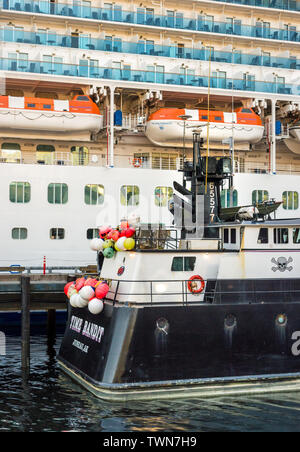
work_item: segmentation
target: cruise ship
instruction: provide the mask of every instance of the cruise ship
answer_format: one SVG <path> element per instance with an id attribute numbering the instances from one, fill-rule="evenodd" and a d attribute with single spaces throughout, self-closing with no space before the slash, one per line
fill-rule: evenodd
<path id="1" fill-rule="evenodd" d="M 278 217 L 299 217 L 300 146 L 300 0 L 181 0 L 135 0 L 110 3 L 100 0 L 85 1 L 75 0 L 2 0 L 0 22 L 1 57 L 0 62 L 0 180 L 2 212 L 0 226 L 1 244 L 0 267 L 19 265 L 27 267 L 42 266 L 45 258 L 48 266 L 76 266 L 94 264 L 95 256 L 89 245 L 102 224 L 118 225 L 120 219 L 135 216 L 143 223 L 171 223 L 172 217 L 167 207 L 173 191 L 173 180 L 183 181 L 179 170 L 185 160 L 191 159 L 193 130 L 200 130 L 207 156 L 230 156 L 234 164 L 234 188 L 223 187 L 222 202 L 224 207 L 246 206 L 274 199 L 282 204 L 278 210 Z"/>

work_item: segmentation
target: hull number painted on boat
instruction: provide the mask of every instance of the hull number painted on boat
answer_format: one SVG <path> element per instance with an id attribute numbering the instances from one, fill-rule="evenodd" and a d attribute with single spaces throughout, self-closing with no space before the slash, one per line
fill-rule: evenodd
<path id="1" fill-rule="evenodd" d="M 211 222 L 212 224 L 215 220 L 216 203 L 215 198 L 215 187 L 214 183 L 210 183 L 209 185 L 210 195 L 210 216 Z"/>

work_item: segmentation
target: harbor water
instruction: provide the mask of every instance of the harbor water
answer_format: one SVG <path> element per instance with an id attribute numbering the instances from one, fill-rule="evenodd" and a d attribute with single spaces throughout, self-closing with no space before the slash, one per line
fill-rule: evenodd
<path id="1" fill-rule="evenodd" d="M 122 432 L 182 432 L 251 431 L 300 431 L 298 415 L 300 407 L 300 393 L 288 393 L 250 397 L 226 397 L 210 399 L 192 399 L 168 401 L 118 403 L 104 402 L 95 398 L 73 382 L 59 371 L 56 357 L 63 335 L 63 329 L 59 330 L 54 344 L 49 344 L 43 328 L 40 332 L 35 330 L 31 338 L 31 370 L 29 380 L 23 379 L 20 367 L 20 339 L 19 332 L 14 330 L 7 334 L 6 356 L 0 356 L 0 432 L 45 431 Z"/>

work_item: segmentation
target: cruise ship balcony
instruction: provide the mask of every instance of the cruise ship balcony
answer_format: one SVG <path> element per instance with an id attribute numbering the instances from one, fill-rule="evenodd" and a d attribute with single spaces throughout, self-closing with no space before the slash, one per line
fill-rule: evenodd
<path id="1" fill-rule="evenodd" d="M 254 7 L 267 8 L 277 9 L 289 11 L 295 11 L 300 12 L 300 2 L 295 0 L 212 0 L 220 3 L 225 3 L 237 5 L 242 5 Z"/>
<path id="2" fill-rule="evenodd" d="M 150 43 L 146 41 L 132 42 L 125 41 L 120 38 L 116 37 L 110 40 L 94 38 L 87 36 L 80 36 L 75 38 L 69 35 L 63 35 L 49 31 L 48 33 L 38 32 L 32 32 L 6 27 L 0 28 L 0 41 L 5 42 L 9 42 L 48 46 L 57 47 L 73 48 L 92 51 L 103 51 L 107 52 L 154 56 L 202 61 L 208 61 L 210 60 L 214 62 L 255 66 L 260 66 L 289 69 L 300 69 L 300 59 L 271 56 L 265 56 L 261 52 L 257 55 L 231 51 L 223 51 L 214 49 L 212 53 L 206 48 L 188 48 L 190 47 L 179 48 L 175 45 L 162 45 Z"/>
<path id="3" fill-rule="evenodd" d="M 0 71 L 9 71 L 14 73 L 19 76 L 22 73 L 35 74 L 46 75 L 49 79 L 49 75 L 56 76 L 84 78 L 89 80 L 89 82 L 98 80 L 103 82 L 111 82 L 115 85 L 118 81 L 120 86 L 148 87 L 154 84 L 159 87 L 176 86 L 183 86 L 197 88 L 203 88 L 206 92 L 208 87 L 228 94 L 228 89 L 232 95 L 235 91 L 239 93 L 259 93 L 262 95 L 272 94 L 285 95 L 285 97 L 293 96 L 295 101 L 295 96 L 300 96 L 300 77 L 296 79 L 295 83 L 286 83 L 279 78 L 272 79 L 272 81 L 260 81 L 245 74 L 240 78 L 226 77 L 221 79 L 218 75 L 209 77 L 206 70 L 205 74 L 184 74 L 172 72 L 157 72 L 154 65 L 152 70 L 141 70 L 133 69 L 129 66 L 124 66 L 123 69 L 116 69 L 112 67 L 103 67 L 90 64 L 89 60 L 85 60 L 78 64 L 67 64 L 62 62 L 48 61 L 42 61 L 23 59 L 0 58 Z M 10 77 L 12 74 L 5 74 Z"/>
<path id="4" fill-rule="evenodd" d="M 3 9 L 9 11 L 51 15 L 65 17 L 87 19 L 93 20 L 97 22 L 126 24 L 153 28 L 198 32 L 204 34 L 221 35 L 225 35 L 262 40 L 270 40 L 300 43 L 300 33 L 296 29 L 292 29 L 265 27 L 263 22 L 253 25 L 243 25 L 241 20 L 235 20 L 232 22 L 221 22 L 213 20 L 207 20 L 207 16 L 199 15 L 196 17 L 185 17 L 183 13 L 177 13 L 173 16 L 163 15 L 158 15 L 154 13 L 149 14 L 146 9 L 138 7 L 136 11 L 124 10 L 120 7 L 111 8 L 109 9 L 85 6 L 79 2 L 73 5 L 62 3 L 57 3 L 46 1 L 24 0 L 3 0 Z"/>

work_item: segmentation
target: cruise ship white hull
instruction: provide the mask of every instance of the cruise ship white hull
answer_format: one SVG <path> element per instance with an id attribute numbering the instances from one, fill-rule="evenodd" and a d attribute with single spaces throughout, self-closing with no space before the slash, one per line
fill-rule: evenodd
<path id="1" fill-rule="evenodd" d="M 2 239 L 0 259 L 0 266 L 9 266 L 15 264 L 27 266 L 42 266 L 44 255 L 48 266 L 75 266 L 95 264 L 95 252 L 90 250 L 90 242 L 87 238 L 87 230 L 105 224 L 117 225 L 121 219 L 133 213 L 140 217 L 142 222 L 162 223 L 170 226 L 173 219 L 166 206 L 158 207 L 155 202 L 155 188 L 163 186 L 172 187 L 174 180 L 182 183 L 182 174 L 175 171 L 127 168 L 110 168 L 93 166 L 25 165 L 3 163 L 0 167 L 0 190 L 2 194 L 2 220 L 0 224 L 0 234 Z M 268 190 L 269 197 L 281 202 L 284 190 L 299 191 L 300 176 L 257 174 L 237 174 L 234 178 L 234 187 L 238 192 L 238 205 L 249 205 L 252 201 L 252 191 L 257 190 Z M 31 186 L 31 201 L 23 204 L 12 203 L 9 198 L 9 185 L 15 181 L 29 182 Z M 50 204 L 47 197 L 48 187 L 50 183 L 65 183 L 68 187 L 68 202 L 64 204 Z M 104 203 L 97 205 L 87 205 L 84 200 L 85 185 L 101 183 L 105 191 Z M 139 205 L 130 207 L 121 205 L 120 196 L 121 187 L 126 184 L 134 185 L 139 188 Z M 12 240 L 12 228 L 26 228 L 29 232 L 26 240 Z M 65 236 L 63 240 L 50 240 L 50 228 L 64 228 Z M 276 217 L 299 217 L 298 210 L 286 210 L 280 206 Z"/>
<path id="2" fill-rule="evenodd" d="M 207 122 L 195 121 L 187 121 L 185 129 L 185 145 L 192 148 L 193 138 L 193 131 L 196 128 L 201 131 L 201 136 L 205 142 L 208 140 L 213 143 L 221 143 L 233 137 L 235 143 L 247 143 L 254 144 L 259 142 L 263 138 L 264 128 L 261 126 L 253 126 L 233 124 L 224 124 L 210 123 L 208 127 Z M 182 146 L 184 135 L 184 126 L 183 121 L 157 120 L 147 122 L 146 133 L 147 138 L 154 144 L 158 146 L 177 147 Z"/>
<path id="3" fill-rule="evenodd" d="M 84 114 L 68 112 L 57 112 L 51 111 L 47 112 L 38 110 L 24 110 L 7 108 L 0 108 L 0 130 L 19 130 L 32 132 L 33 131 L 44 131 L 48 133 L 52 133 L 54 132 L 58 134 L 75 132 L 79 133 L 83 132 L 98 133 L 103 126 L 103 116 L 92 114 Z"/>

